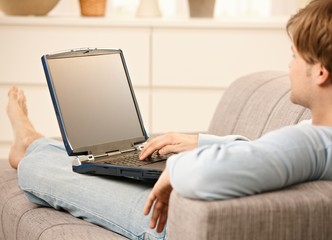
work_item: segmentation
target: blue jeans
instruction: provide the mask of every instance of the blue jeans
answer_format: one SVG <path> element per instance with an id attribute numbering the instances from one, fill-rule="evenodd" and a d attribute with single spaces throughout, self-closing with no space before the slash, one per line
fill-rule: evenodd
<path id="1" fill-rule="evenodd" d="M 32 143 L 27 150 L 26 156 L 21 161 L 18 168 L 19 184 L 21 188 L 26 194 L 30 201 L 43 206 L 50 206 L 56 209 L 64 209 L 74 216 L 79 217 L 118 233 L 130 239 L 165 239 L 165 232 L 159 234 L 148 228 L 149 224 L 150 216 L 144 216 L 143 213 L 145 202 L 151 190 L 151 184 L 137 181 L 117 178 L 84 175 L 73 172 L 71 164 L 73 158 L 68 156 L 62 143 L 57 141 L 45 138 L 41 138 Z"/>

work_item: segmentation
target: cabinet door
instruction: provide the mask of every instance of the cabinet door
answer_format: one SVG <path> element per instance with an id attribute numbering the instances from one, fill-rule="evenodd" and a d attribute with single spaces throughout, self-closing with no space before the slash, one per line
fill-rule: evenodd
<path id="1" fill-rule="evenodd" d="M 208 128 L 209 124 L 219 100 L 222 95 L 223 91 L 218 89 L 216 90 L 181 89 L 158 89 L 153 91 L 152 106 L 152 131 L 156 133 L 160 133 L 172 131 L 185 132 L 205 132 Z"/>
<path id="2" fill-rule="evenodd" d="M 155 86 L 206 87 L 226 87 L 237 78 L 243 75 L 257 71 L 268 70 L 287 70 L 290 53 L 289 41 L 286 32 L 282 29 L 258 29 L 252 28 L 248 29 L 232 28 L 175 28 L 171 29 L 167 28 L 159 28 L 154 31 L 153 38 L 153 61 L 152 65 L 153 69 L 153 82 Z"/>
<path id="3" fill-rule="evenodd" d="M 74 48 L 92 47 L 109 48 L 121 48 L 124 52 L 131 77 L 134 85 L 149 85 L 149 54 L 150 40 L 148 28 L 132 28 L 102 27 L 66 26 L 61 26 L 53 25 L 43 26 L 35 25 L 31 26 L 19 25 L 8 26 L 4 25 L 0 25 L 1 44 L 0 46 L 2 70 L 0 73 L 0 83 L 42 84 L 46 83 L 40 59 L 43 54 L 51 53 Z"/>

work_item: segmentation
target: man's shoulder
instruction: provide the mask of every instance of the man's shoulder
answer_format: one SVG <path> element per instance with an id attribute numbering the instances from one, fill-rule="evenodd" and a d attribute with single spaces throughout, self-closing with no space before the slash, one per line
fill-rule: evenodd
<path id="1" fill-rule="evenodd" d="M 332 142 L 332 127 L 326 126 L 322 126 L 314 125 L 307 123 L 302 123 L 300 124 L 292 125 L 281 128 L 270 132 L 263 136 L 262 139 L 267 140 L 272 140 L 291 142 L 295 143 L 307 141 L 307 143 L 313 141 L 317 141 Z"/>

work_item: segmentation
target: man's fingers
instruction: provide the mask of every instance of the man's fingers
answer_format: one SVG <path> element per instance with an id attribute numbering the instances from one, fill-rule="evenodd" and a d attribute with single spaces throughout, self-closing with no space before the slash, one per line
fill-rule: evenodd
<path id="1" fill-rule="evenodd" d="M 161 154 L 166 154 L 174 152 L 175 153 L 179 152 L 184 148 L 183 144 L 179 144 L 182 142 L 177 138 L 176 138 L 174 133 L 171 133 L 157 137 L 153 139 L 145 145 L 141 153 L 140 159 L 142 160 L 150 155 L 154 152 L 157 151 Z"/>
<path id="2" fill-rule="evenodd" d="M 142 160 L 149 156 L 160 149 L 169 144 L 171 144 L 167 136 L 160 136 L 153 139 L 149 142 L 149 140 L 144 147 L 141 152 L 140 159 Z"/>
<path id="3" fill-rule="evenodd" d="M 155 146 L 159 143 L 158 139 L 153 139 L 151 142 L 147 142 L 142 150 L 140 154 L 140 160 L 142 160 L 149 156 L 158 149 L 155 148 L 158 146 Z"/>
<path id="4" fill-rule="evenodd" d="M 153 208 L 153 210 L 150 222 L 150 228 L 154 229 L 156 227 L 158 220 L 159 219 L 165 205 L 161 202 L 157 200 L 154 205 Z"/>
<path id="5" fill-rule="evenodd" d="M 159 217 L 157 229 L 156 229 L 158 233 L 161 233 L 163 230 L 166 224 L 168 215 L 168 206 L 164 206 L 163 210 L 162 211 L 161 216 Z"/>
<path id="6" fill-rule="evenodd" d="M 151 192 L 146 202 L 144 209 L 144 215 L 148 215 L 150 212 L 154 202 L 156 198 L 156 196 L 152 193 L 154 192 Z"/>

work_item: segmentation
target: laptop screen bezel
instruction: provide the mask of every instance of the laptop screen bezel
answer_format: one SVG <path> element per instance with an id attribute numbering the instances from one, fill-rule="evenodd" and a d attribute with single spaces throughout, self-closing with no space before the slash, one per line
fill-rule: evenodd
<path id="1" fill-rule="evenodd" d="M 90 48 L 81 48 L 79 49 L 73 49 L 55 53 L 53 54 L 47 54 L 43 55 L 41 59 L 49 90 L 52 101 L 57 119 L 61 134 L 66 150 L 69 156 L 88 155 L 104 155 L 102 154 L 118 151 L 125 151 L 133 148 L 138 144 L 140 144 L 144 142 L 148 139 L 148 135 L 145 129 L 140 111 L 133 87 L 131 81 L 125 60 L 123 53 L 121 49 L 112 49 Z M 127 80 L 128 86 L 130 90 L 132 96 L 142 133 L 143 136 L 120 141 L 103 143 L 104 144 L 81 146 L 74 148 L 71 143 L 69 137 L 67 133 L 66 128 L 58 99 L 54 85 L 54 82 L 48 61 L 52 59 L 56 59 L 80 57 L 95 56 L 100 55 L 104 55 L 107 54 L 119 54 L 123 65 Z"/>

